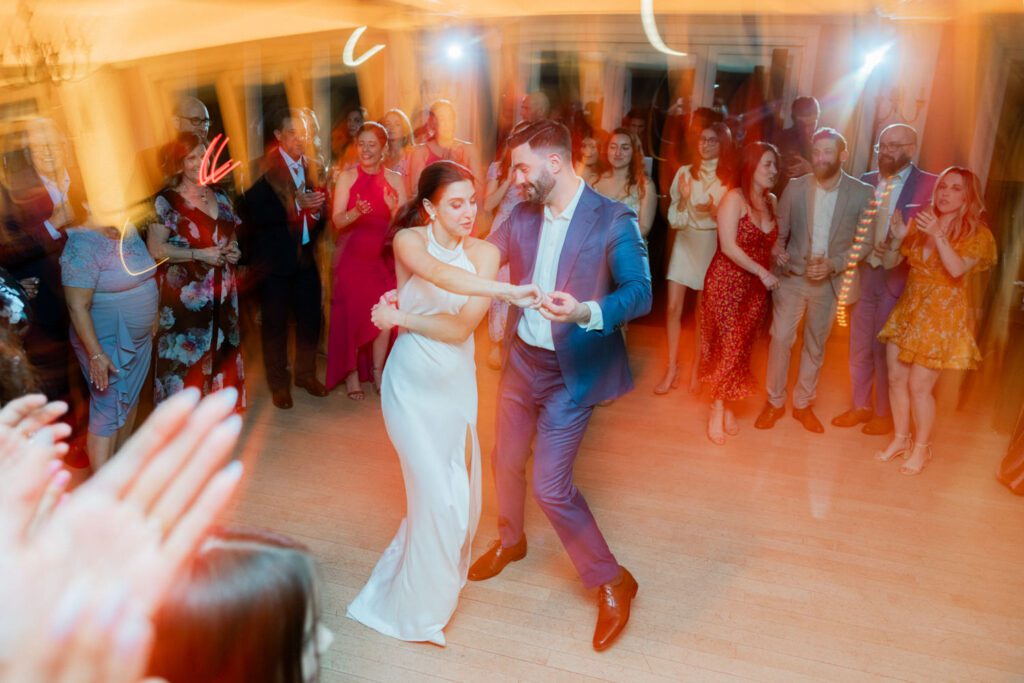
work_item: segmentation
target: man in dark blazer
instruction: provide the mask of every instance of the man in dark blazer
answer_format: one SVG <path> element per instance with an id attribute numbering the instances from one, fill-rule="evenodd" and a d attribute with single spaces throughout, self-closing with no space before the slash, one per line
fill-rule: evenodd
<path id="1" fill-rule="evenodd" d="M 893 241 L 890 226 L 893 220 L 909 221 L 919 212 L 929 206 L 937 176 L 921 170 L 911 162 L 917 151 L 918 139 L 915 129 L 905 124 L 892 124 L 881 131 L 876 148 L 879 171 L 864 174 L 861 179 L 876 188 L 875 198 L 879 203 L 876 220 L 866 246 L 871 251 L 859 267 L 860 296 L 851 318 L 849 359 L 853 393 L 853 407 L 832 420 L 832 425 L 848 428 L 864 422 L 863 433 L 882 436 L 892 431 L 893 426 L 889 403 L 887 363 L 884 344 L 876 339 L 906 285 L 908 269 L 905 263 L 899 262 L 887 268 L 881 257 L 885 244 Z"/>
<path id="2" fill-rule="evenodd" d="M 243 225 L 242 236 L 243 254 L 258 293 L 261 315 L 261 336 L 266 374 L 275 407 L 287 409 L 293 406 L 290 390 L 292 376 L 288 368 L 287 340 L 290 317 L 295 316 L 296 339 L 293 370 L 295 384 L 317 398 L 328 395 L 325 387 L 316 377 L 316 355 L 321 326 L 321 286 L 315 258 L 315 244 L 325 222 L 325 193 L 315 186 L 304 156 L 307 134 L 305 121 L 298 110 L 277 111 L 270 120 L 275 140 L 264 159 L 264 174 L 240 197 L 238 209 Z"/>
<path id="3" fill-rule="evenodd" d="M 872 187 L 845 173 L 841 167 L 848 157 L 846 141 L 839 132 L 831 128 L 821 128 L 813 134 L 811 151 L 813 172 L 792 180 L 783 192 L 778 209 L 779 237 L 775 252 L 782 269 L 779 288 L 772 293 L 773 310 L 766 382 L 768 400 L 754 427 L 769 429 L 784 412 L 791 351 L 802 319 L 803 338 L 798 377 L 793 396 L 793 415 L 809 432 L 820 433 L 825 430 L 812 409 L 826 345 L 835 317 L 843 280 L 851 262 L 867 255 L 855 241 L 859 222 L 872 197 Z"/>
<path id="4" fill-rule="evenodd" d="M 598 195 L 575 174 L 571 160 L 571 138 L 565 125 L 542 119 L 515 133 L 509 140 L 514 178 L 527 197 L 487 239 L 500 248 L 502 262 L 509 264 L 512 285 L 533 286 L 546 293 L 540 307 L 526 310 L 511 306 L 506 327 L 514 337 L 504 348 L 503 369 L 498 396 L 496 440 L 493 462 L 497 490 L 499 539 L 469 568 L 468 579 L 476 581 L 493 578 L 511 562 L 524 558 L 527 551 L 524 523 L 527 460 L 533 455 L 532 492 L 557 532 L 586 588 L 597 588 L 598 616 L 593 638 L 594 649 L 603 650 L 613 643 L 629 620 L 631 603 L 639 586 L 634 578 L 613 556 L 582 494 L 573 483 L 573 466 L 590 417 L 597 403 L 620 396 L 634 388 L 621 329 L 625 323 L 649 312 L 652 300 L 651 278 L 646 248 L 639 231 L 636 214 L 623 204 Z M 437 286 L 460 294 L 479 295 L 489 283 L 464 270 L 438 262 L 426 277 Z"/>

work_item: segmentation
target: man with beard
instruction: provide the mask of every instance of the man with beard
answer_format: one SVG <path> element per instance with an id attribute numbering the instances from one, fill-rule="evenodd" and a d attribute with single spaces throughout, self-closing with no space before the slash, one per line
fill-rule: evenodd
<path id="1" fill-rule="evenodd" d="M 918 212 L 929 206 L 937 176 L 921 170 L 911 162 L 917 151 L 918 138 L 915 129 L 905 124 L 892 124 L 881 131 L 876 148 L 879 171 L 864 174 L 860 179 L 876 187 L 875 196 L 879 204 L 872 235 L 864 249 L 873 249 L 859 267 L 860 298 L 852 313 L 849 360 L 853 392 L 853 407 L 832 420 L 832 424 L 841 427 L 851 427 L 864 422 L 863 434 L 882 435 L 892 432 L 893 424 L 890 410 L 885 345 L 876 338 L 905 287 L 908 270 L 902 259 L 895 264 L 883 264 L 882 256 L 887 245 L 896 251 L 899 245 L 894 243 L 890 227 L 893 222 L 909 222 Z"/>
<path id="2" fill-rule="evenodd" d="M 649 312 L 652 300 L 651 279 L 646 249 L 635 213 L 623 204 L 601 196 L 578 177 L 572 166 L 570 132 L 563 124 L 543 119 L 515 132 L 508 140 L 513 176 L 525 198 L 487 239 L 500 248 L 502 264 L 508 263 L 513 285 L 535 285 L 546 294 L 537 309 L 510 308 L 506 329 L 512 338 L 504 347 L 503 373 L 499 384 L 495 450 L 492 458 L 497 492 L 499 537 L 467 572 L 470 581 L 488 580 L 527 554 L 524 513 L 527 484 L 527 462 L 532 454 L 531 482 L 534 498 L 550 520 L 586 588 L 597 588 L 598 616 L 592 642 L 596 650 L 608 649 L 626 625 L 638 584 L 632 575 L 617 562 L 573 478 L 574 463 L 587 426 L 597 403 L 619 397 L 634 387 L 621 328 L 625 323 Z M 426 278 L 441 289 L 471 295 L 480 279 L 464 269 L 438 262 Z"/>
<path id="3" fill-rule="evenodd" d="M 861 215 L 873 196 L 871 186 L 845 173 L 841 167 L 848 157 L 846 141 L 839 132 L 831 128 L 822 128 L 813 134 L 811 155 L 813 172 L 791 181 L 780 199 L 778 211 L 779 237 L 775 249 L 775 259 L 782 269 L 779 288 L 773 292 L 773 316 L 766 383 L 768 401 L 755 423 L 755 428 L 768 429 L 784 414 L 790 356 L 800 321 L 806 316 L 798 379 L 793 398 L 793 415 L 809 432 L 822 433 L 824 428 L 812 410 L 825 347 L 835 316 L 843 275 L 851 258 L 862 258 L 867 254 L 854 250 L 854 240 Z"/>

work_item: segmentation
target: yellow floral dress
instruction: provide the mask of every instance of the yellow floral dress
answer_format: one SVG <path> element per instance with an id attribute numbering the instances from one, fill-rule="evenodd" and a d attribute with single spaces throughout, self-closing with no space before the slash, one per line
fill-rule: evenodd
<path id="1" fill-rule="evenodd" d="M 878 337 L 880 341 L 894 344 L 900 348 L 899 357 L 901 361 L 935 369 L 975 369 L 982 357 L 973 336 L 974 318 L 969 306 L 967 287 L 970 274 L 988 269 L 996 262 L 996 245 L 991 232 L 984 226 L 978 226 L 974 234 L 952 244 L 954 251 L 963 258 L 976 259 L 976 263 L 970 272 L 955 279 L 947 272 L 935 248 L 926 259 L 923 250 L 929 238 L 911 223 L 909 233 L 900 250 L 907 259 L 910 269 L 907 285 Z"/>

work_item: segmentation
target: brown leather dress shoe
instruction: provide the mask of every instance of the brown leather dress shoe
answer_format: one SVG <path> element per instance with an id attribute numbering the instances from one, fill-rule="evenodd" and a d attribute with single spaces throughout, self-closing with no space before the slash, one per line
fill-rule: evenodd
<path id="1" fill-rule="evenodd" d="M 760 429 L 771 429 L 775 424 L 785 413 L 784 408 L 774 406 L 770 403 L 766 403 L 764 407 L 754 423 L 755 428 Z"/>
<path id="2" fill-rule="evenodd" d="M 527 553 L 527 543 L 525 533 L 517 544 L 510 547 L 503 547 L 500 540 L 494 541 L 489 548 L 470 568 L 468 572 L 468 579 L 472 581 L 480 581 L 492 578 L 500 573 L 508 563 L 523 559 Z"/>
<path id="3" fill-rule="evenodd" d="M 325 386 L 316 379 L 314 378 L 305 378 L 301 380 L 296 380 L 295 385 L 306 390 L 311 395 L 315 397 L 326 397 L 329 393 Z"/>
<path id="4" fill-rule="evenodd" d="M 890 416 L 874 416 L 862 427 L 862 433 L 870 435 L 886 435 L 893 431 L 894 427 L 892 417 Z"/>
<path id="5" fill-rule="evenodd" d="M 600 651 L 607 649 L 617 638 L 628 622 L 630 614 L 631 604 L 638 591 L 638 583 L 626 568 L 621 567 L 619 577 L 615 582 L 601 585 L 598 589 L 598 617 L 593 639 L 593 646 L 595 650 Z"/>
<path id="6" fill-rule="evenodd" d="M 831 423 L 833 426 L 846 428 L 853 427 L 859 424 L 867 422 L 871 420 L 874 414 L 872 409 L 868 408 L 852 408 L 832 419 Z"/>
<path id="7" fill-rule="evenodd" d="M 810 406 L 803 408 L 794 408 L 792 414 L 795 419 L 800 422 L 805 429 L 814 433 L 824 433 L 824 427 L 812 410 Z"/>

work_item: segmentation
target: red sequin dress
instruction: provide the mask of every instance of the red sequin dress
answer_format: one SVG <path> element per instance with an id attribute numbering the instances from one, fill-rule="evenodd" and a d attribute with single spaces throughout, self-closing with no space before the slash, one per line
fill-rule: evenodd
<path id="1" fill-rule="evenodd" d="M 701 307 L 701 355 L 699 369 L 700 380 L 711 385 L 713 399 L 731 401 L 740 400 L 753 393 L 757 386 L 750 368 L 752 347 L 769 307 L 769 293 L 758 277 L 737 265 L 718 248 L 706 273 Z M 778 235 L 777 224 L 766 234 L 750 218 L 748 214 L 743 214 L 738 223 L 736 240 L 739 247 L 751 258 L 767 270 L 771 264 L 771 251 Z"/>

